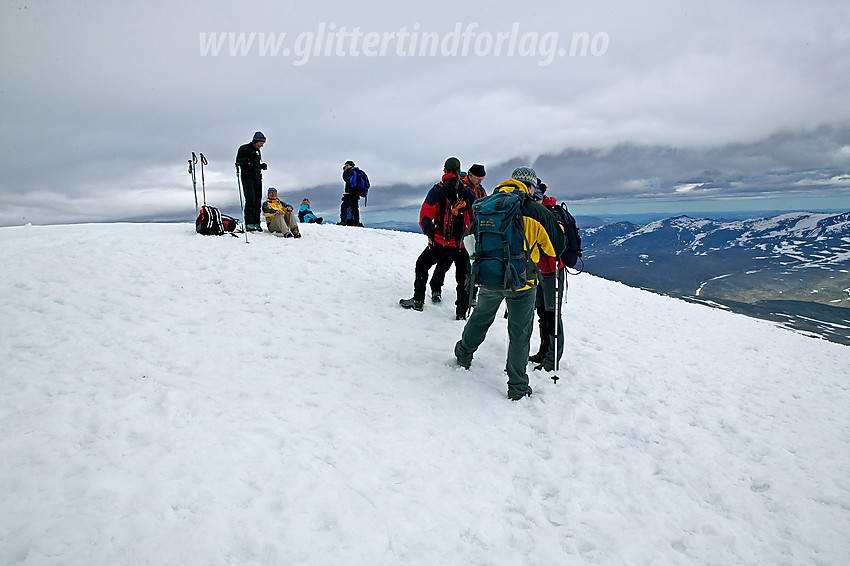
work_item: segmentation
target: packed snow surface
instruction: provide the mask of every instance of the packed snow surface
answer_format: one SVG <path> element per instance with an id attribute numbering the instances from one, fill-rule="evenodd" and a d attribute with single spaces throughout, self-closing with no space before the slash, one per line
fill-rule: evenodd
<path id="1" fill-rule="evenodd" d="M 566 356 L 555 385 L 547 373 L 530 372 L 534 395 L 516 403 L 505 399 L 506 328 L 499 317 L 468 372 L 456 366 L 451 352 L 464 324 L 454 320 L 454 283 L 443 289 L 444 302 L 417 312 L 400 309 L 397 299 L 411 297 L 414 261 L 426 242 L 422 235 L 335 226 L 302 225 L 303 239 L 286 241 L 265 233 L 239 238 L 198 236 L 190 224 L 106 224 L 0 228 L 0 318 L 0 565 L 460 564 L 479 565 L 842 565 L 850 558 L 850 348 L 799 335 L 758 320 L 655 295 L 584 274 L 570 277 L 566 321 Z"/>

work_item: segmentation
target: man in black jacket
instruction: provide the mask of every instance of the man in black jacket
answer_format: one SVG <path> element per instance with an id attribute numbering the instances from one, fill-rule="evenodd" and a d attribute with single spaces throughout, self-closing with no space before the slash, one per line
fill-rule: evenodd
<path id="1" fill-rule="evenodd" d="M 263 231 L 260 225 L 261 219 L 262 185 L 262 171 L 267 169 L 267 164 L 261 162 L 261 150 L 267 138 L 258 130 L 253 137 L 252 142 L 239 147 L 236 158 L 236 165 L 239 171 L 245 200 L 244 219 L 245 226 L 248 231 Z"/>

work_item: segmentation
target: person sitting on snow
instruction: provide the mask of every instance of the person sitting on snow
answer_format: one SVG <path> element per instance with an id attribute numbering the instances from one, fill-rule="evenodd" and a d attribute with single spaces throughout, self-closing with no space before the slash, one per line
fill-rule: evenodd
<path id="1" fill-rule="evenodd" d="M 304 198 L 299 209 L 298 218 L 300 222 L 313 223 L 321 224 L 323 221 L 323 217 L 317 217 L 313 212 L 310 207 L 310 202 L 308 198 Z"/>
<path id="2" fill-rule="evenodd" d="M 286 238 L 291 237 L 300 238 L 301 236 L 292 206 L 279 200 L 277 194 L 277 189 L 271 186 L 268 190 L 268 197 L 261 207 L 266 220 L 269 232 L 279 234 Z"/>

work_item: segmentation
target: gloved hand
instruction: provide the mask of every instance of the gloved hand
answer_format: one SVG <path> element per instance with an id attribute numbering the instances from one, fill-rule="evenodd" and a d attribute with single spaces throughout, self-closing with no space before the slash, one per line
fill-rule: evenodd
<path id="1" fill-rule="evenodd" d="M 260 166 L 261 170 L 267 170 L 267 168 L 268 168 L 266 163 L 261 163 Z"/>

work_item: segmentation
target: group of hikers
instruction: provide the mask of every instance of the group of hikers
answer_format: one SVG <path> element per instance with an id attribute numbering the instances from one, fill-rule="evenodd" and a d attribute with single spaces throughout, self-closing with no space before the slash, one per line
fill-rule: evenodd
<path id="1" fill-rule="evenodd" d="M 420 225 L 429 242 L 416 261 L 413 297 L 398 301 L 403 308 L 419 311 L 424 309 L 426 288 L 430 287 L 432 303 L 441 303 L 445 275 L 451 265 L 455 265 L 456 287 L 455 318 L 466 321 L 461 338 L 453 348 L 457 364 L 469 370 L 476 350 L 483 342 L 503 301 L 507 304 L 506 316 L 509 341 L 506 366 L 508 399 L 518 400 L 532 394 L 527 373 L 528 362 L 537 363 L 536 369 L 552 371 L 563 352 L 563 331 L 560 309 L 566 286 L 565 264 L 561 257 L 567 247 L 565 228 L 551 209 L 557 206 L 556 200 L 545 195 L 547 188 L 531 167 L 519 167 L 513 171 L 511 178 L 497 185 L 489 198 L 482 185 L 486 172 L 482 165 L 474 164 L 464 173 L 456 156 L 445 161 L 442 179 L 430 189 L 420 210 Z M 506 238 L 498 238 L 494 244 L 497 263 L 504 266 L 497 275 L 507 281 L 512 268 L 521 278 L 508 286 L 497 279 L 486 282 L 480 271 L 493 268 L 486 266 L 484 231 L 488 226 L 503 235 L 507 228 L 498 224 L 499 218 L 507 218 L 510 204 L 507 195 L 513 196 L 518 208 L 516 215 L 521 218 L 520 266 L 506 265 L 510 257 L 499 252 L 509 247 Z M 529 356 L 535 309 L 539 319 L 540 348 L 536 354 Z M 471 233 L 478 236 L 473 243 L 468 239 Z M 435 266 L 435 271 L 428 282 L 429 270 Z M 492 201 L 485 210 L 484 202 L 488 198 Z"/>
<path id="2" fill-rule="evenodd" d="M 488 195 L 482 184 L 486 174 L 484 166 L 476 163 L 463 172 L 459 158 L 451 157 L 444 162 L 442 179 L 429 190 L 421 207 L 419 224 L 429 243 L 416 260 L 413 297 L 398 301 L 403 308 L 424 311 L 426 289 L 430 288 L 431 303 L 440 303 L 446 274 L 454 265 L 456 282 L 455 319 L 466 321 L 461 337 L 454 347 L 454 355 L 459 366 L 469 370 L 476 351 L 483 342 L 501 304 L 505 302 L 509 343 L 506 364 L 508 398 L 516 401 L 532 394 L 527 372 L 528 362 L 536 364 L 534 368 L 552 372 L 563 353 L 563 328 L 560 311 L 567 284 L 565 256 L 568 242 L 563 215 L 556 214 L 558 207 L 556 199 L 546 196 L 547 187 L 531 167 L 518 167 Z M 300 233 L 292 206 L 279 200 L 275 188 L 269 188 L 266 201 L 261 204 L 262 171 L 267 169 L 260 152 L 267 138 L 258 130 L 250 143 L 239 147 L 236 160 L 246 204 L 244 209 L 246 230 L 261 232 L 260 213 L 264 214 L 269 232 L 286 237 L 300 238 Z M 368 187 L 368 177 L 350 160 L 343 167 L 344 193 L 342 199 L 340 225 L 360 226 L 359 198 Z M 309 199 L 303 199 L 298 215 L 300 222 L 323 222 L 310 209 Z M 538 317 L 540 344 L 537 354 L 529 355 L 536 310 Z M 520 233 L 511 244 L 509 235 L 511 226 Z M 429 281 L 429 271 L 435 267 Z"/>
<path id="3" fill-rule="evenodd" d="M 267 170 L 267 164 L 262 161 L 260 149 L 264 146 L 266 138 L 261 131 L 256 131 L 251 142 L 238 147 L 236 163 L 245 200 L 244 211 L 244 221 L 245 229 L 250 232 L 263 232 L 260 222 L 260 213 L 265 218 L 268 232 L 287 238 L 301 238 L 298 221 L 305 223 L 323 223 L 323 218 L 315 215 L 311 209 L 309 198 L 303 199 L 296 217 L 293 207 L 289 204 L 279 200 L 276 187 L 268 187 L 266 200 L 261 203 L 262 187 L 262 171 Z"/>
<path id="4" fill-rule="evenodd" d="M 261 148 L 265 145 L 266 137 L 261 131 L 257 131 L 250 142 L 239 147 L 236 156 L 236 165 L 245 201 L 244 208 L 244 226 L 248 232 L 262 232 L 261 221 L 261 212 L 266 221 L 268 231 L 274 234 L 289 237 L 300 238 L 300 232 L 297 226 L 298 222 L 322 224 L 323 218 L 315 215 L 311 209 L 309 199 L 303 198 L 296 218 L 292 205 L 279 201 L 275 187 L 268 188 L 267 199 L 261 203 L 262 191 L 262 173 L 269 167 L 262 161 Z M 354 162 L 349 160 L 343 166 L 344 193 L 342 199 L 340 225 L 363 226 L 360 220 L 359 199 L 369 188 L 368 178 L 364 172 L 355 166 Z"/>

